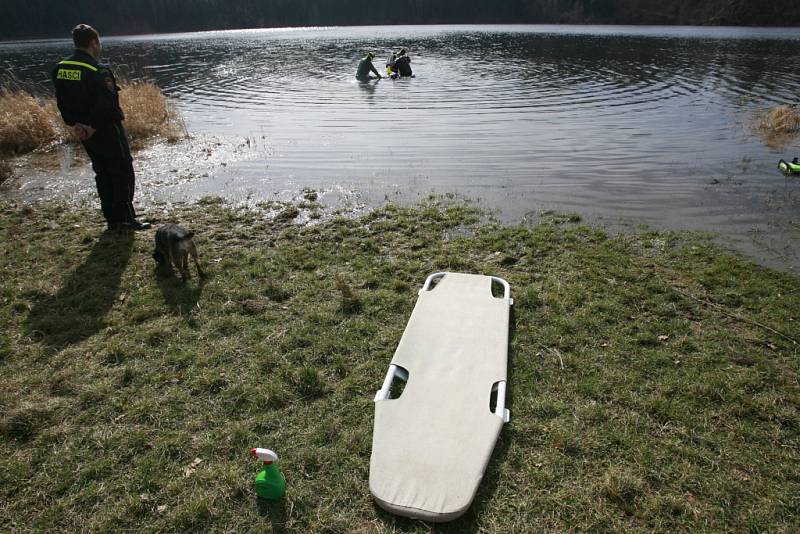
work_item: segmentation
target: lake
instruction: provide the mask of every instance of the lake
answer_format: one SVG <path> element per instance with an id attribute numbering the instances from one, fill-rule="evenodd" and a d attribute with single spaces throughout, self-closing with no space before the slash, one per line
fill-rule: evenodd
<path id="1" fill-rule="evenodd" d="M 573 26 L 388 26 L 227 31 L 103 39 L 105 60 L 125 76 L 151 78 L 177 103 L 195 139 L 188 143 L 147 148 L 137 155 L 139 203 L 146 206 L 194 199 L 210 194 L 250 203 L 266 199 L 297 197 L 305 187 L 323 191 L 322 201 L 366 208 L 388 200 L 411 202 L 434 193 L 458 193 L 499 211 L 503 220 L 518 220 L 551 210 L 577 213 L 587 220 L 624 228 L 646 224 L 657 228 L 707 230 L 764 263 L 800 271 L 800 179 L 786 179 L 775 169 L 779 159 L 800 156 L 798 143 L 782 149 L 768 147 L 748 128 L 754 112 L 772 105 L 798 103 L 800 88 L 800 29 Z M 91 170 L 64 152 L 57 167 L 26 171 L 3 195 L 22 198 L 87 197 L 94 192 Z M 68 40 L 0 43 L 0 66 L 26 85 L 48 91 L 51 64 L 72 51 Z M 360 56 L 373 50 L 380 70 L 391 49 L 407 48 L 416 78 L 357 83 L 353 76 Z"/>

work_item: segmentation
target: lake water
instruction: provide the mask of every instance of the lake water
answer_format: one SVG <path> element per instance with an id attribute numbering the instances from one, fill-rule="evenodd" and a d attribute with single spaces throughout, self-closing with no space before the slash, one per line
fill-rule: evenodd
<path id="1" fill-rule="evenodd" d="M 570 26 L 395 26 L 230 31 L 104 39 L 104 58 L 119 72 L 156 81 L 178 104 L 196 140 L 186 144 L 148 148 L 137 155 L 140 204 L 192 200 L 211 193 L 239 201 L 292 197 L 308 186 L 324 192 L 323 201 L 376 205 L 387 199 L 409 201 L 435 193 L 457 192 L 501 211 L 501 218 L 514 221 L 548 209 L 573 212 L 614 225 L 646 223 L 659 228 L 711 230 L 760 261 L 794 270 L 800 268 L 800 179 L 786 179 L 775 169 L 778 159 L 800 156 L 799 144 L 779 149 L 768 147 L 747 127 L 756 109 L 800 101 L 800 29 Z M 68 41 L 0 42 L 0 64 L 25 84 L 49 90 L 48 72 L 55 60 L 71 52 Z M 92 194 L 91 171 L 64 155 L 58 168 L 26 172 L 3 194 L 28 198 Z M 370 49 L 380 69 L 391 49 L 408 48 L 416 78 L 358 84 L 353 77 L 359 57 Z"/>

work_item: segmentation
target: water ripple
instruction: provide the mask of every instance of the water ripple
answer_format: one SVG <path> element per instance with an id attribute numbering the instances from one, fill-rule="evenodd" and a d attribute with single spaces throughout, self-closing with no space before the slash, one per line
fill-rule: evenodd
<path id="1" fill-rule="evenodd" d="M 800 80 L 799 29 L 662 28 L 501 26 L 497 27 L 405 27 L 325 28 L 201 33 L 104 40 L 108 60 L 125 75 L 152 78 L 179 104 L 191 131 L 202 134 L 263 139 L 264 151 L 251 158 L 234 157 L 225 180 L 203 182 L 204 193 L 217 187 L 223 194 L 270 194 L 291 184 L 375 190 L 377 196 L 397 192 L 413 197 L 436 189 L 493 198 L 510 212 L 523 213 L 535 207 L 555 207 L 612 216 L 633 216 L 679 226 L 687 224 L 746 234 L 752 221 L 774 221 L 775 190 L 800 187 L 773 172 L 776 159 L 788 156 L 763 146 L 744 126 L 754 111 L 770 105 L 797 102 Z M 70 48 L 62 40 L 0 46 L 0 65 L 14 70 L 16 77 L 47 88 L 50 65 Z M 379 71 L 388 53 L 404 45 L 409 51 L 417 78 L 357 83 L 353 78 L 359 58 L 373 50 Z M 708 185 L 742 183 L 736 190 Z M 780 216 L 798 218 L 787 209 Z"/>

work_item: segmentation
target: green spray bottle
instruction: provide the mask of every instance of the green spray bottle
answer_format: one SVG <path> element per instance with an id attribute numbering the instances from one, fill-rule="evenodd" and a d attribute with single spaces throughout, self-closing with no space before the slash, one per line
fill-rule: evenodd
<path id="1" fill-rule="evenodd" d="M 255 482 L 256 493 L 262 498 L 269 500 L 277 500 L 281 498 L 285 495 L 285 478 L 278 468 L 275 463 L 278 459 L 277 454 L 271 450 L 260 448 L 252 448 L 250 452 L 252 456 L 256 457 L 263 462 L 263 468 L 256 477 Z"/>

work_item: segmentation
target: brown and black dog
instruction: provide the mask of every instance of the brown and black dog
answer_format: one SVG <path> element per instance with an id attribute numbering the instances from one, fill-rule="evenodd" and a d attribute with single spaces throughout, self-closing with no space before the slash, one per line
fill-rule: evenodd
<path id="1" fill-rule="evenodd" d="M 204 279 L 205 275 L 199 263 L 197 251 L 193 238 L 194 233 L 176 224 L 168 223 L 158 229 L 155 235 L 155 249 L 152 256 L 160 266 L 165 267 L 171 264 L 180 272 L 184 282 L 189 278 L 189 257 L 192 257 L 199 276 Z"/>

